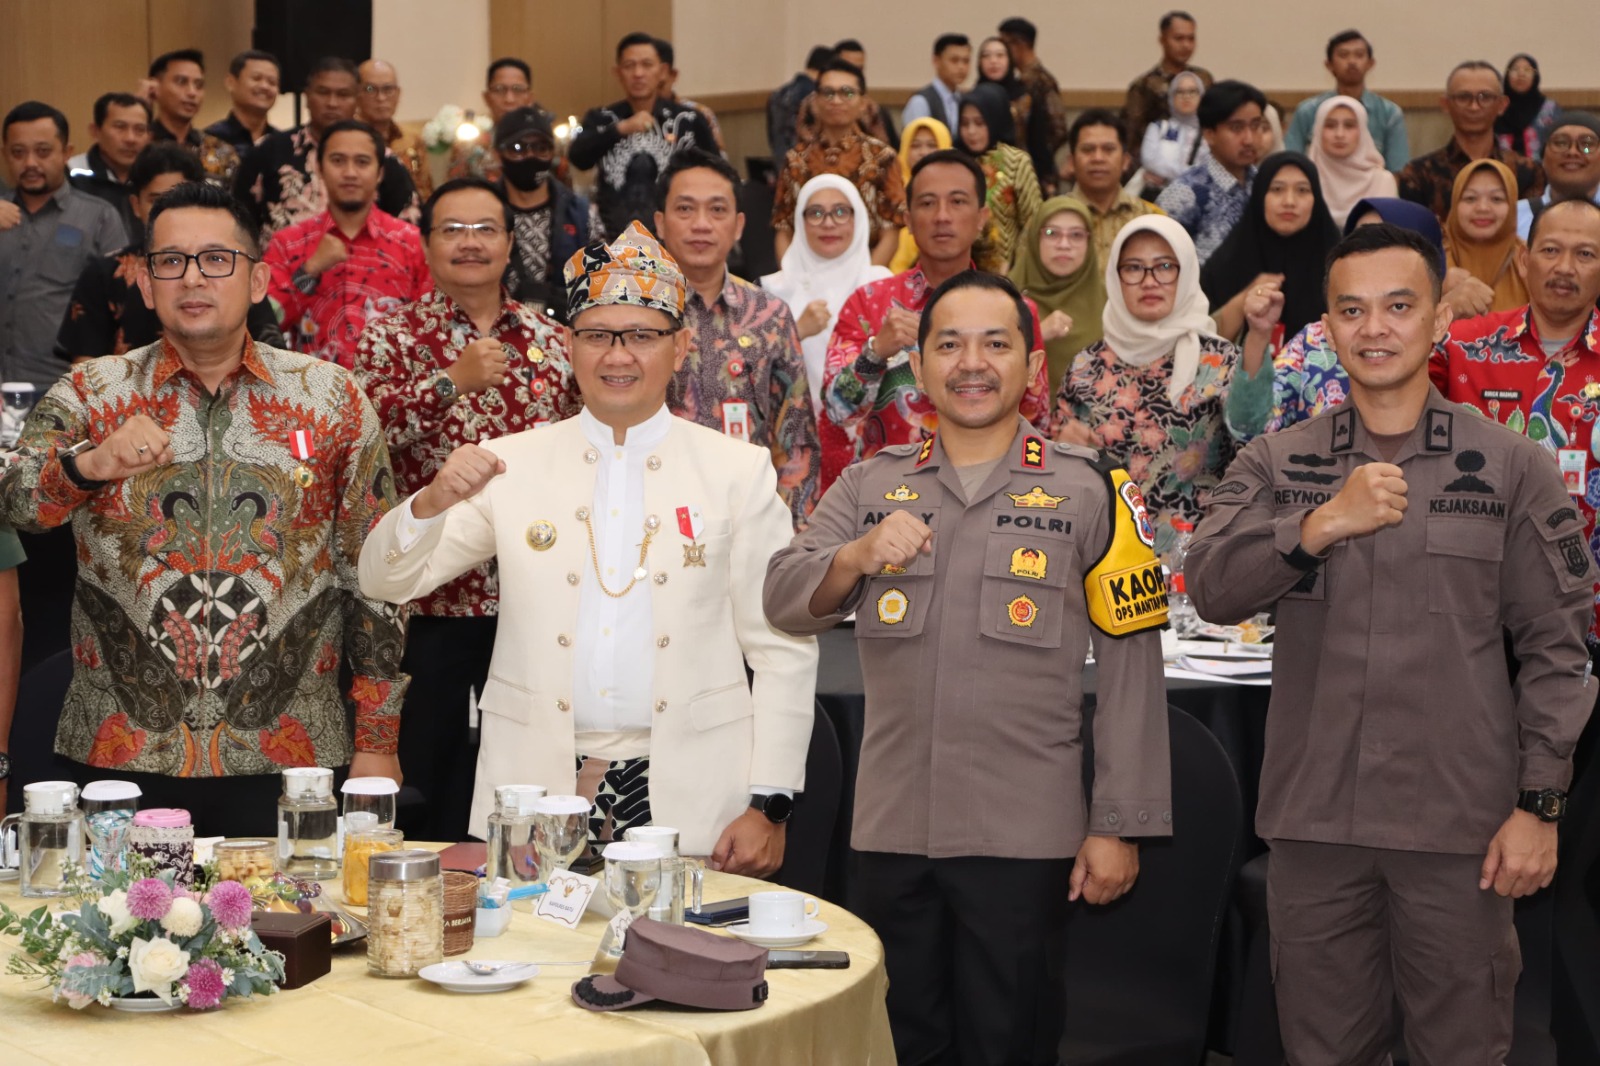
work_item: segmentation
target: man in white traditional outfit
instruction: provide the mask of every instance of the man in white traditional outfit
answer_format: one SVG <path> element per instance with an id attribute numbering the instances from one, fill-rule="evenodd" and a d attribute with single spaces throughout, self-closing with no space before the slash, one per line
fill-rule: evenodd
<path id="1" fill-rule="evenodd" d="M 767 561 L 793 533 L 767 451 L 671 416 L 665 405 L 666 387 L 687 354 L 690 337 L 682 328 L 686 284 L 676 262 L 635 222 L 612 245 L 597 241 L 574 255 L 565 267 L 575 372 L 587 407 L 577 418 L 454 451 L 432 481 L 377 525 L 360 554 L 362 592 L 398 604 L 418 597 L 493 556 L 499 562 L 501 611 L 490 675 L 480 701 L 484 719 L 470 825 L 481 837 L 497 785 L 526 782 L 592 799 L 591 835 L 617 839 L 628 826 L 655 823 L 677 827 L 684 854 L 709 855 L 716 868 L 763 877 L 781 865 L 793 791 L 802 787 L 812 719 L 817 656 L 815 639 L 788 637 L 768 625 L 760 602 Z"/>

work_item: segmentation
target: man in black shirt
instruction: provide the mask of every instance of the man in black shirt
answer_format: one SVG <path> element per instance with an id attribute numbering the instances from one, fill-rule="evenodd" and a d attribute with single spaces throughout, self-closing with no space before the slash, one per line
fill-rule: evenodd
<path id="1" fill-rule="evenodd" d="M 267 122 L 267 114 L 276 102 L 280 87 L 280 66 L 275 56 L 266 51 L 248 50 L 237 54 L 231 61 L 225 85 L 233 104 L 227 116 L 206 128 L 205 132 L 231 144 L 242 159 L 262 138 L 280 131 Z"/>
<path id="2" fill-rule="evenodd" d="M 513 298 L 534 307 L 564 324 L 567 320 L 567 303 L 562 280 L 562 268 L 575 252 L 586 246 L 601 227 L 598 215 L 588 198 L 577 194 L 554 176 L 555 140 L 549 114 L 538 107 L 523 107 L 505 114 L 494 129 L 494 145 L 506 197 L 513 210 L 513 246 L 504 281 Z"/>
<path id="3" fill-rule="evenodd" d="M 627 97 L 609 106 L 588 110 L 582 121 L 582 128 L 569 147 L 571 165 L 582 170 L 600 166 L 596 184 L 598 207 L 608 241 L 615 238 L 633 220 L 644 221 L 653 218 L 657 178 L 672 154 L 690 146 L 716 152 L 715 136 L 705 120 L 695 108 L 665 100 L 658 95 L 662 77 L 662 58 L 655 38 L 645 33 L 630 33 L 617 44 L 615 72 Z"/>
<path id="4" fill-rule="evenodd" d="M 128 176 L 130 168 L 142 149 L 150 142 L 151 113 L 147 103 L 133 94 L 122 92 L 109 92 L 95 100 L 90 132 L 95 142 L 87 152 L 68 159 L 70 181 L 75 188 L 101 198 L 117 210 L 130 236 L 137 238 L 142 234 L 142 225 L 133 213 Z"/>
<path id="5" fill-rule="evenodd" d="M 780 169 L 788 151 L 795 146 L 797 140 L 796 127 L 800 105 L 815 92 L 821 69 L 833 58 L 831 50 L 824 46 L 814 46 L 806 59 L 805 69 L 770 95 L 767 106 L 767 135 L 774 165 Z"/>
<path id="6" fill-rule="evenodd" d="M 152 83 L 155 115 L 150 128 L 152 141 L 177 141 L 199 159 L 207 179 L 225 187 L 232 181 L 239 165 L 239 154 L 231 145 L 194 127 L 193 120 L 203 104 L 205 85 L 203 53 L 195 49 L 181 49 L 159 55 L 149 66 L 149 78 Z"/>
<path id="7" fill-rule="evenodd" d="M 129 205 L 138 225 L 136 240 L 131 245 L 89 262 L 79 277 L 56 339 L 53 353 L 66 364 L 84 358 L 123 353 L 151 343 L 161 336 L 161 323 L 154 310 L 145 305 L 136 281 L 145 268 L 144 224 L 157 198 L 182 182 L 204 180 L 204 172 L 195 156 L 179 145 L 167 142 L 146 146 L 129 171 Z M 269 304 L 264 300 L 252 306 L 247 323 L 252 337 L 280 348 L 284 342 Z"/>
<path id="8" fill-rule="evenodd" d="M 317 147 L 326 128 L 354 118 L 360 81 L 355 65 L 342 57 L 325 57 L 314 63 L 307 77 L 306 93 L 309 121 L 301 127 L 267 136 L 252 150 L 239 169 L 233 188 L 234 195 L 245 203 L 260 224 L 263 245 L 279 230 L 320 213 L 326 207 L 326 191 L 318 174 Z M 403 162 L 391 152 L 385 152 L 376 205 L 385 212 L 415 225 L 420 219 L 420 202 L 413 182 Z"/>

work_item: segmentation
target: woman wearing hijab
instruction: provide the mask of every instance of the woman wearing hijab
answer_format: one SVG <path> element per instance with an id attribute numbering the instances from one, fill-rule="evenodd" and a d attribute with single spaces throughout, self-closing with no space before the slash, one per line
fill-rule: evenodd
<path id="1" fill-rule="evenodd" d="M 1545 96 L 1540 89 L 1541 77 L 1537 62 L 1531 55 L 1520 53 L 1510 59 L 1503 80 L 1503 90 L 1509 102 L 1505 112 L 1496 119 L 1494 126 L 1497 147 L 1517 152 L 1533 160 L 1541 159 L 1543 142 L 1552 130 L 1554 119 L 1559 109 L 1555 101 Z"/>
<path id="2" fill-rule="evenodd" d="M 1017 75 L 1009 49 L 1000 37 L 989 37 L 982 42 L 978 51 L 978 84 L 996 83 L 1005 91 L 1013 119 L 1014 130 L 1026 132 L 1031 109 L 1031 97 L 1026 87 Z"/>
<path id="3" fill-rule="evenodd" d="M 944 123 L 932 118 L 918 118 L 909 123 L 902 132 L 898 155 L 902 181 L 908 185 L 912 168 L 924 157 L 934 151 L 952 148 L 951 133 Z M 917 263 L 918 251 L 909 226 L 901 227 L 898 247 L 888 269 L 893 273 L 900 273 L 912 268 Z"/>
<path id="4" fill-rule="evenodd" d="M 979 260 L 980 268 L 1004 274 L 1010 267 L 1018 238 L 1038 210 L 1042 199 L 1039 183 L 1028 153 L 1014 145 L 1016 132 L 1003 90 L 996 84 L 980 84 L 963 96 L 960 107 L 959 147 L 976 159 L 984 171 L 988 187 L 986 203 L 990 213 L 990 261 Z"/>
<path id="5" fill-rule="evenodd" d="M 1224 402 L 1238 353 L 1233 344 L 1216 335 L 1199 280 L 1199 264 L 1192 240 L 1180 224 L 1164 215 L 1136 217 L 1117 234 L 1104 275 L 1107 297 L 1102 322 L 1104 337 L 1077 355 L 1059 388 L 1052 430 L 1054 439 L 1096 448 L 1124 464 L 1142 492 L 1156 528 L 1156 552 L 1163 553 L 1174 543 L 1173 518 L 1198 521 L 1205 495 L 1219 481 L 1235 451 L 1224 421 Z"/>
<path id="6" fill-rule="evenodd" d="M 1318 167 L 1322 191 L 1334 223 L 1342 228 L 1356 203 L 1370 197 L 1394 198 L 1398 195 L 1396 177 L 1385 169 L 1385 161 L 1370 132 L 1366 109 L 1360 101 L 1348 96 L 1335 95 L 1322 102 L 1316 110 L 1307 147 L 1307 156 Z"/>
<path id="7" fill-rule="evenodd" d="M 1145 131 L 1140 157 L 1146 191 L 1157 190 L 1193 164 L 1200 133 L 1197 112 L 1206 85 L 1193 71 L 1184 70 L 1172 78 L 1168 91 L 1169 117 L 1150 124 Z"/>
<path id="8" fill-rule="evenodd" d="M 1444 223 L 1444 241 L 1448 268 L 1461 268 L 1493 289 L 1492 313 L 1527 305 L 1529 298 L 1516 252 L 1526 246 L 1516 233 L 1517 182 L 1513 171 L 1495 159 L 1483 159 L 1468 163 L 1457 175 L 1453 188 L 1451 209 Z"/>
<path id="9" fill-rule="evenodd" d="M 1061 196 L 1045 201 L 1023 234 L 1010 277 L 1014 284 L 1036 304 L 1044 335 L 1048 377 L 1052 395 L 1056 392 L 1075 355 L 1102 338 L 1101 317 L 1106 300 L 1105 278 L 1092 242 L 1092 218 L 1086 205 L 1073 197 Z"/>
<path id="10" fill-rule="evenodd" d="M 1323 282 L 1324 258 L 1340 237 L 1322 194 L 1317 168 L 1302 154 L 1281 152 L 1264 161 L 1256 174 L 1247 211 L 1206 264 L 1200 282 L 1210 300 L 1219 335 L 1238 338 L 1244 327 L 1243 303 L 1253 289 L 1264 287 L 1280 290 L 1285 299 L 1281 322 L 1282 333 L 1291 336 L 1326 310 Z"/>
<path id="11" fill-rule="evenodd" d="M 1270 341 L 1283 306 L 1283 294 L 1269 290 L 1247 299 L 1244 311 L 1248 326 L 1239 367 L 1233 376 L 1227 402 L 1228 424 L 1241 443 L 1263 432 L 1274 432 L 1310 418 L 1346 400 L 1348 378 L 1339 363 L 1320 318 L 1308 324 L 1287 343 L 1269 354 Z M 1417 232 L 1434 246 L 1442 266 L 1445 260 L 1443 234 L 1437 218 L 1428 207 L 1396 198 L 1368 198 L 1353 206 L 1343 230 L 1345 236 L 1361 225 L 1386 223 Z M 1458 319 L 1478 313 L 1477 306 L 1487 304 L 1487 288 L 1458 269 L 1446 272 L 1442 295 Z"/>
<path id="12" fill-rule="evenodd" d="M 890 275 L 888 269 L 871 263 L 868 235 L 871 222 L 859 193 L 852 183 L 835 175 L 824 174 L 809 179 L 798 194 L 796 215 L 803 231 L 785 252 L 779 272 L 762 278 L 761 286 L 786 302 L 796 321 L 814 410 L 822 412 L 821 394 L 827 346 L 841 305 L 857 287 Z"/>

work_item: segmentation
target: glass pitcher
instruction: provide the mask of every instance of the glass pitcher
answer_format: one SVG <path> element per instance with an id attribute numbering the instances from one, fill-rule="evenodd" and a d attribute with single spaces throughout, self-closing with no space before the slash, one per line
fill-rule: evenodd
<path id="1" fill-rule="evenodd" d="M 50 781 L 30 784 L 24 787 L 24 812 L 0 819 L 0 840 L 11 826 L 17 826 L 20 856 L 20 890 L 23 897 L 40 898 L 62 897 L 69 894 L 66 879 L 68 866 L 83 862 L 83 818 L 77 806 L 78 788 L 72 782 Z"/>
<path id="2" fill-rule="evenodd" d="M 631 827 L 624 831 L 625 841 L 647 843 L 655 846 L 662 855 L 660 888 L 648 907 L 648 918 L 679 925 L 684 924 L 686 909 L 697 911 L 701 908 L 704 870 L 702 863 L 680 857 L 679 851 L 679 831 L 672 827 L 649 825 Z"/>

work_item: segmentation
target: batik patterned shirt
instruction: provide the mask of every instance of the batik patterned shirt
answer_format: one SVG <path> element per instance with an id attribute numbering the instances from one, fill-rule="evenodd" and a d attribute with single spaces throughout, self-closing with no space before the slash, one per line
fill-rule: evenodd
<path id="1" fill-rule="evenodd" d="M 771 450 L 779 491 L 789 508 L 797 530 L 804 528 L 819 496 L 821 458 L 816 421 L 795 321 L 784 301 L 728 273 L 719 296 L 708 306 L 697 290 L 690 289 L 683 320 L 692 337 L 689 355 L 668 386 L 667 405 L 672 413 L 712 429 L 724 432 L 724 405 L 732 401 L 747 404 L 749 442 Z"/>
<path id="2" fill-rule="evenodd" d="M 1226 423 L 1225 400 L 1239 352 L 1231 343 L 1215 336 L 1201 335 L 1199 365 L 1195 379 L 1174 402 L 1167 396 L 1172 364 L 1167 358 L 1141 368 L 1121 362 L 1103 339 L 1078 353 L 1057 394 L 1053 429 L 1069 418 L 1086 423 L 1095 436 L 1098 449 L 1126 468 L 1143 493 L 1156 529 L 1156 552 L 1165 553 L 1175 540 L 1171 521 L 1177 517 L 1197 524 L 1210 490 L 1217 485 L 1235 454 L 1234 441 Z"/>
<path id="3" fill-rule="evenodd" d="M 1596 511 L 1600 508 L 1600 435 L 1593 431 L 1600 414 L 1600 311 L 1592 312 L 1582 328 L 1557 352 L 1547 355 L 1529 307 L 1523 307 L 1455 322 L 1429 361 L 1431 381 L 1446 398 L 1473 409 L 1542 445 L 1561 466 L 1572 500 L 1584 519 L 1585 536 L 1592 554 L 1600 561 L 1600 539 L 1595 530 Z M 1590 645 L 1600 644 L 1600 615 L 1589 636 Z M 1596 585 L 1596 610 L 1600 613 L 1600 584 Z"/>
<path id="4" fill-rule="evenodd" d="M 807 181 L 821 174 L 832 174 L 842 177 L 856 187 L 873 222 L 873 230 L 868 244 L 875 242 L 878 230 L 889 226 L 900 227 L 906 224 L 906 193 L 896 154 L 886 143 L 851 131 L 835 143 L 819 138 L 802 141 L 788 153 L 776 190 L 772 218 L 774 228 L 795 232 L 795 210 L 800 191 Z"/>
<path id="5" fill-rule="evenodd" d="M 326 211 L 275 234 L 262 260 L 272 269 L 269 295 L 279 309 L 285 336 L 289 347 L 351 368 L 358 340 L 366 323 L 422 296 L 433 287 L 418 229 L 373 207 L 354 238 L 346 237 Z M 348 246 L 349 257 L 319 274 L 309 292 L 303 291 L 294 275 L 315 251 L 324 236 L 331 233 Z"/>
<path id="6" fill-rule="evenodd" d="M 347 372 L 328 363 L 246 341 L 242 364 L 209 394 L 166 342 L 82 363 L 44 394 L 27 421 L 15 461 L 0 481 L 0 522 L 36 532 L 72 522 L 79 563 L 70 624 L 74 669 L 56 737 L 57 753 L 97 768 L 193 777 L 279 773 L 285 766 L 344 766 L 355 752 L 394 753 L 406 677 L 400 669 L 405 634 L 397 608 L 359 594 L 357 563 L 362 542 L 396 498 L 377 413 Z M 174 462 L 86 492 L 67 479 L 58 454 L 78 441 L 102 442 L 129 418 L 143 414 L 170 436 Z M 338 684 L 341 666 L 352 672 L 353 742 Z"/>
<path id="7" fill-rule="evenodd" d="M 253 213 L 261 230 L 261 241 L 265 245 L 277 231 L 321 213 L 326 207 L 326 190 L 319 175 L 317 146 L 309 127 L 304 126 L 265 137 L 249 152 L 239 167 L 233 183 L 233 192 Z M 386 148 L 376 205 L 388 214 L 414 224 L 420 222 L 420 199 L 405 164 Z"/>
<path id="8" fill-rule="evenodd" d="M 231 186 L 241 162 L 240 153 L 227 141 L 209 132 L 192 127 L 181 141 L 157 119 L 150 123 L 151 142 L 177 142 L 196 156 L 200 162 L 208 181 L 226 188 Z"/>
<path id="9" fill-rule="evenodd" d="M 454 364 L 462 348 L 484 336 L 455 300 L 437 289 L 422 298 L 366 325 L 355 353 L 355 377 L 377 409 L 389 449 L 399 495 L 404 499 L 433 480 L 454 448 L 516 433 L 576 415 L 581 405 L 564 331 L 553 321 L 532 308 L 505 298 L 490 334 L 516 353 L 510 360 L 510 382 L 447 403 L 432 386 L 437 376 Z M 497 615 L 498 596 L 497 569 L 492 559 L 411 604 L 414 613 L 438 617 L 469 617 Z"/>
<path id="10" fill-rule="evenodd" d="M 1443 222 L 1449 214 L 1455 177 L 1472 160 L 1453 137 L 1444 147 L 1412 160 L 1404 166 L 1397 178 L 1399 196 L 1429 208 Z M 1541 165 L 1509 149 L 1497 148 L 1494 156 L 1516 175 L 1519 200 L 1544 192 L 1547 178 Z"/>
<path id="11" fill-rule="evenodd" d="M 1235 178 L 1213 157 L 1186 170 L 1168 184 L 1157 197 L 1156 205 L 1186 228 L 1193 239 L 1200 264 L 1204 265 L 1243 216 L 1249 204 L 1256 168 L 1250 166 L 1243 181 Z"/>
<path id="12" fill-rule="evenodd" d="M 822 393 L 824 410 L 818 427 L 822 445 L 822 493 L 826 491 L 847 465 L 871 457 L 884 447 L 921 441 L 932 437 L 937 428 L 937 412 L 916 384 L 907 349 L 891 353 L 866 352 L 867 341 L 877 333 L 892 306 L 920 314 L 931 292 L 920 266 L 860 287 L 843 303 L 829 342 Z M 1049 423 L 1050 397 L 1046 370 L 1043 363 L 1019 405 L 1019 413 L 1043 433 Z M 1035 338 L 1043 336 L 1035 305 L 1028 299 Z"/>

